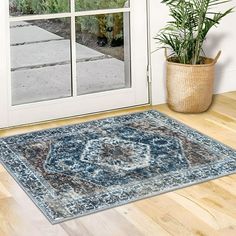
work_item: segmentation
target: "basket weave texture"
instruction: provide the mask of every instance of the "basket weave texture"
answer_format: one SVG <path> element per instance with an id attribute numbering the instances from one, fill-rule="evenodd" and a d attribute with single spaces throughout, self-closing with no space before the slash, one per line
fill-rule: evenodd
<path id="1" fill-rule="evenodd" d="M 206 111 L 210 106 L 212 102 L 213 89 L 214 83 L 214 79 L 215 63 L 220 55 L 220 51 L 215 59 L 205 58 L 205 64 L 199 65 L 189 65 L 171 62 L 170 59 L 167 59 L 167 86 L 168 104 L 171 109 L 178 112 L 189 113 L 198 113 Z"/>

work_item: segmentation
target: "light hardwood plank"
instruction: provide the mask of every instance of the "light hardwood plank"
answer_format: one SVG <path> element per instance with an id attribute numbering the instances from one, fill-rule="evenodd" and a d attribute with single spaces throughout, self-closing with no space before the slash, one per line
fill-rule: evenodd
<path id="1" fill-rule="evenodd" d="M 119 207 L 116 209 L 119 213 L 125 217 L 128 222 L 130 222 L 136 226 L 139 230 L 144 235 L 150 236 L 155 235 L 170 236 L 171 234 L 155 222 L 152 218 L 147 215 L 144 215 L 143 212 L 136 207 L 132 207 L 134 206 L 131 204 L 127 204 L 127 205 L 120 207 Z"/>

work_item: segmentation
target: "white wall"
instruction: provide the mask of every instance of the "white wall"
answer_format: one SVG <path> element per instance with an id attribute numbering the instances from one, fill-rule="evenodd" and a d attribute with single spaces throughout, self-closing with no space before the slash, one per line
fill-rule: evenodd
<path id="1" fill-rule="evenodd" d="M 221 93 L 229 91 L 236 91 L 236 12 L 223 19 L 220 25 L 212 31 L 208 37 L 205 45 L 207 49 L 206 50 L 207 56 L 211 57 L 215 57 L 215 56 L 219 50 L 222 50 L 222 54 L 220 58 L 216 68 L 215 93 Z M 168 13 L 168 8 L 158 0 L 150 0 L 150 16 L 151 32 L 150 32 L 152 40 L 151 46 L 152 54 L 152 75 L 153 85 L 152 89 L 153 99 L 153 104 L 158 104 L 165 103 L 166 99 L 165 76 L 165 62 L 164 54 L 163 50 L 155 51 L 157 46 L 155 40 L 153 39 L 159 30 L 165 25 L 169 18 Z M 227 4 L 228 7 L 236 5 L 234 0 L 229 4 Z"/>

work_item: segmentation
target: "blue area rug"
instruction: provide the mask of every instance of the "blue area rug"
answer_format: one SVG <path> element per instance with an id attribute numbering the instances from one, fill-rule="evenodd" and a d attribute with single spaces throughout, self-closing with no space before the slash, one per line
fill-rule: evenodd
<path id="1" fill-rule="evenodd" d="M 0 139 L 0 161 L 28 195 L 47 217 L 51 223 L 57 223 L 70 219 L 131 202 L 137 200 L 230 174 L 236 173 L 236 151 L 156 111 L 149 111 L 139 113 L 53 129 L 9 137 Z"/>

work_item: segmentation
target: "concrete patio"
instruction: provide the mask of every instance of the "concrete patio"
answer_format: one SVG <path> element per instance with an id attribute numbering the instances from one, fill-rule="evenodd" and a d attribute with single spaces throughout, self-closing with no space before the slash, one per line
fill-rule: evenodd
<path id="1" fill-rule="evenodd" d="M 11 24 L 11 56 L 12 78 L 12 93 L 13 105 L 15 105 L 27 103 L 67 97 L 71 96 L 71 88 L 72 84 L 71 80 L 70 41 L 34 25 L 24 22 L 15 22 Z M 127 87 L 126 86 L 125 75 L 125 67 L 124 62 L 77 43 L 76 45 L 77 65 L 77 91 L 78 95 Z"/>

